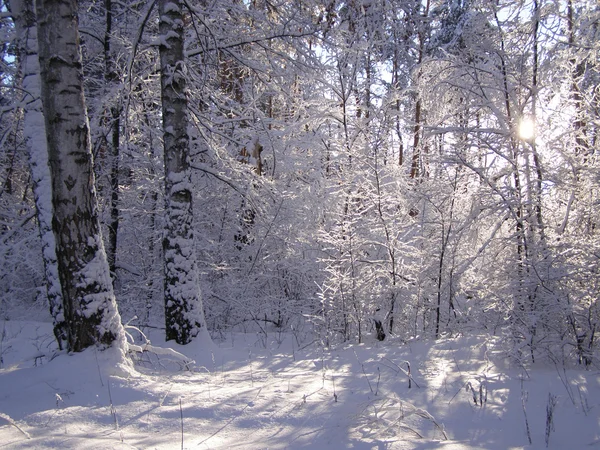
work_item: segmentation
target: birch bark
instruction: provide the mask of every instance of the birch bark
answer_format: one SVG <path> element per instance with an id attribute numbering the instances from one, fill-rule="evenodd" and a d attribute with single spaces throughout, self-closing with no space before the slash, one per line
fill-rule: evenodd
<path id="1" fill-rule="evenodd" d="M 22 86 L 24 94 L 21 100 L 24 112 L 24 125 L 23 129 L 25 144 L 28 152 L 39 231 L 42 245 L 42 255 L 45 274 L 47 297 L 50 311 L 54 324 L 54 333 L 60 349 L 66 345 L 65 317 L 63 311 L 63 304 L 56 252 L 56 243 L 52 229 L 52 215 L 53 215 L 50 172 L 48 164 L 48 152 L 45 138 L 46 134 L 41 100 L 40 73 L 38 54 L 37 32 L 33 0 L 10 0 L 10 7 L 14 22 L 23 76 Z"/>
<path id="2" fill-rule="evenodd" d="M 115 344 L 124 350 L 126 342 L 115 300 L 108 265 L 100 233 L 91 147 L 90 132 L 83 89 L 82 63 L 78 29 L 77 0 L 37 0 L 36 5 L 42 102 L 44 114 L 51 177 L 54 214 L 52 224 L 56 242 L 58 269 L 62 290 L 68 349 L 75 352 L 81 351 L 92 345 L 101 344 L 107 347 Z"/>

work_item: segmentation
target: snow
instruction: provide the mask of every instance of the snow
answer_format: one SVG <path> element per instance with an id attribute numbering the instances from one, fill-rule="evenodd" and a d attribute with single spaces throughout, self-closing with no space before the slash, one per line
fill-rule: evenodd
<path id="1" fill-rule="evenodd" d="M 172 12 L 179 13 L 181 12 L 180 7 L 182 7 L 178 4 L 172 2 L 168 2 L 164 7 L 164 13 L 170 13 Z"/>
<path id="2" fill-rule="evenodd" d="M 168 32 L 162 35 L 161 36 L 161 40 L 165 42 L 168 42 L 168 40 L 173 39 L 181 39 L 181 38 L 180 34 L 175 31 L 171 30 L 168 31 Z"/>
<path id="3" fill-rule="evenodd" d="M 113 344 L 114 353 L 121 353 L 121 356 L 115 356 L 121 367 L 125 349 L 125 335 L 121 326 L 121 318 L 118 311 L 110 277 L 109 269 L 103 243 L 99 235 L 88 237 L 87 245 L 89 250 L 95 252 L 93 258 L 80 269 L 78 276 L 78 287 L 88 291 L 80 302 L 81 314 L 89 318 L 101 311 L 101 323 L 96 326 L 102 336 L 109 330 L 115 337 Z"/>
<path id="4" fill-rule="evenodd" d="M 548 396 L 556 399 L 548 449 L 600 447 L 600 372 L 545 364 L 525 369 L 512 366 L 503 357 L 493 336 L 449 338 L 430 342 L 375 341 L 325 350 L 313 343 L 300 345 L 292 334 L 230 334 L 226 340 L 213 344 L 203 338 L 185 346 L 164 343 L 159 329 L 148 335 L 156 352 L 134 353 L 137 370 L 114 372 L 111 367 L 114 361 L 108 352 L 91 349 L 77 355 L 55 354 L 50 323 L 5 321 L 0 350 L 0 442 L 7 448 L 104 448 L 182 448 L 198 448 L 279 448 L 494 449 L 545 448 Z M 527 441 L 526 416 L 532 443 Z M 409 365 L 412 381 L 409 389 L 407 373 Z"/>

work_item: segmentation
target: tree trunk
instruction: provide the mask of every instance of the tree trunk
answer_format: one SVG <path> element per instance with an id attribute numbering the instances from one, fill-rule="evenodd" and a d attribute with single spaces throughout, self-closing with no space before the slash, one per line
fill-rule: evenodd
<path id="1" fill-rule="evenodd" d="M 545 233 L 543 220 L 542 207 L 543 173 L 540 159 L 535 140 L 535 133 L 530 144 L 533 158 L 535 174 L 536 178 L 534 187 L 535 191 L 534 198 L 534 204 L 536 223 L 542 243 L 545 247 Z M 533 41 L 533 57 L 532 68 L 533 72 L 532 79 L 532 118 L 537 122 L 537 99 L 539 87 L 538 84 L 539 48 L 539 42 L 540 6 L 537 0 L 534 0 L 534 8 L 533 12 L 534 18 Z"/>
<path id="2" fill-rule="evenodd" d="M 420 162 L 421 158 L 420 149 L 421 121 L 421 100 L 417 99 L 415 107 L 415 121 L 413 129 L 413 151 L 410 174 L 410 178 L 414 179 L 419 178 L 420 170 Z"/>
<path id="3" fill-rule="evenodd" d="M 110 112 L 106 112 L 107 117 L 106 120 L 110 122 L 111 131 L 110 154 L 111 166 L 110 179 L 111 192 L 110 213 L 110 223 L 108 227 L 108 242 L 107 257 L 111 274 L 116 280 L 117 258 L 117 251 L 119 220 L 119 169 L 120 147 L 120 121 L 121 111 L 120 98 L 115 98 L 109 108 Z M 112 0 L 105 0 L 106 18 L 106 24 L 104 40 L 104 48 L 105 70 L 104 77 L 109 89 L 118 82 L 119 78 L 111 47 L 112 41 L 113 9 L 113 4 Z"/>
<path id="4" fill-rule="evenodd" d="M 590 153 L 587 131 L 587 123 L 584 110 L 584 99 L 579 84 L 585 72 L 585 61 L 578 61 L 577 57 L 572 57 L 569 61 L 571 68 L 571 97 L 573 101 L 575 109 L 575 119 L 573 124 L 575 132 L 575 154 L 580 157 L 581 162 L 585 163 Z M 567 3 L 567 11 L 568 41 L 570 49 L 576 49 L 575 28 L 574 8 L 573 1 L 569 0 Z M 579 166 L 577 169 L 577 176 L 579 176 Z"/>
<path id="5" fill-rule="evenodd" d="M 52 228 L 52 197 L 51 178 L 48 163 L 48 151 L 45 138 L 46 132 L 42 110 L 40 80 L 40 70 L 38 55 L 37 33 L 33 0 L 11 0 L 10 5 L 11 12 L 14 20 L 23 75 L 23 90 L 25 94 L 22 100 L 24 107 L 24 124 L 23 128 L 25 143 L 28 152 L 39 231 L 42 245 L 42 256 L 44 267 L 48 302 L 50 311 L 54 324 L 54 333 L 60 350 L 66 345 L 65 318 L 63 312 L 63 304 L 56 252 L 56 244 Z"/>
<path id="6" fill-rule="evenodd" d="M 159 7 L 161 44 L 159 49 L 161 69 L 161 91 L 164 143 L 166 231 L 163 241 L 165 278 L 164 283 L 166 334 L 166 340 L 174 340 L 180 344 L 186 344 L 199 334 L 202 328 L 206 328 L 197 274 L 193 224 L 193 198 L 190 165 L 188 126 L 188 107 L 186 93 L 182 6 L 183 2 L 179 0 L 160 0 Z"/>
<path id="7" fill-rule="evenodd" d="M 421 172 L 422 158 L 421 151 L 422 143 L 420 142 L 421 138 L 423 124 L 422 109 L 422 102 L 418 93 L 415 106 L 415 119 L 413 129 L 413 151 L 410 174 L 410 178 L 416 179 L 423 175 Z M 429 31 L 426 37 L 424 28 L 429 17 L 430 1 L 427 0 L 424 6 L 424 10 L 420 17 L 420 22 L 417 26 L 419 27 L 418 36 L 418 56 L 417 65 L 416 84 L 420 84 L 421 72 L 421 67 L 425 54 L 425 46 Z"/>
<path id="8" fill-rule="evenodd" d="M 96 344 L 125 346 L 125 338 L 117 308 L 99 226 L 89 126 L 83 90 L 83 72 L 78 30 L 77 5 L 76 0 L 37 0 L 39 58 L 41 71 L 41 86 L 52 187 L 54 214 L 52 224 L 55 237 L 59 276 L 62 288 L 68 350 L 78 352 Z"/>

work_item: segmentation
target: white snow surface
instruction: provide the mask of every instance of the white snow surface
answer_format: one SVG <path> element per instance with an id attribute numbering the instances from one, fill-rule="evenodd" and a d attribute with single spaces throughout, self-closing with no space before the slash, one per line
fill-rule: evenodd
<path id="1" fill-rule="evenodd" d="M 324 350 L 314 343 L 299 345 L 293 334 L 231 334 L 220 343 L 202 339 L 184 347 L 162 342 L 160 329 L 149 335 L 153 346 L 175 349 L 139 355 L 134 371 L 116 371 L 110 366 L 113 359 L 108 353 L 92 349 L 77 355 L 61 353 L 52 358 L 54 347 L 50 323 L 7 321 L 0 324 L 0 448 L 17 449 L 73 448 L 84 449 L 156 448 L 217 449 L 288 449 L 303 448 L 328 449 L 545 449 L 548 397 L 556 397 L 548 449 L 600 448 L 600 371 L 543 364 L 525 369 L 511 365 L 497 349 L 497 338 L 486 336 L 449 338 L 428 342 L 374 341 Z M 407 361 L 411 366 L 412 386 L 408 388 Z M 483 405 L 473 403 L 474 394 L 484 399 Z M 528 423 L 532 444 L 527 440 Z"/>

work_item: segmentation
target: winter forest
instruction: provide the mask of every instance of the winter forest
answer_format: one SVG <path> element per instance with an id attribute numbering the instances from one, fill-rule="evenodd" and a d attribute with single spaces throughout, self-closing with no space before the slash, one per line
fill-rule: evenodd
<path id="1" fill-rule="evenodd" d="M 250 334 L 255 350 L 286 340 L 294 351 L 320 349 L 319 376 L 326 385 L 324 351 L 337 348 L 400 348 L 408 343 L 437 343 L 487 336 L 499 355 L 520 371 L 543 363 L 559 374 L 566 400 L 587 413 L 593 409 L 568 380 L 566 369 L 597 374 L 600 325 L 600 176 L 596 150 L 600 148 L 600 5 L 594 0 L 3 0 L 0 14 L 0 317 L 4 322 L 3 340 L 8 343 L 7 324 L 28 321 L 50 324 L 47 346 L 59 355 L 111 348 L 136 360 L 148 348 L 163 356 L 174 345 L 173 357 Z M 371 375 L 355 351 L 358 376 L 376 397 L 379 367 Z M 526 428 L 521 446 L 532 442 L 521 378 L 518 425 Z M 476 405 L 483 406 L 482 386 L 469 383 Z M 546 409 L 546 447 L 551 433 L 552 412 Z M 184 447 L 182 400 L 180 436 L 171 445 Z"/>

